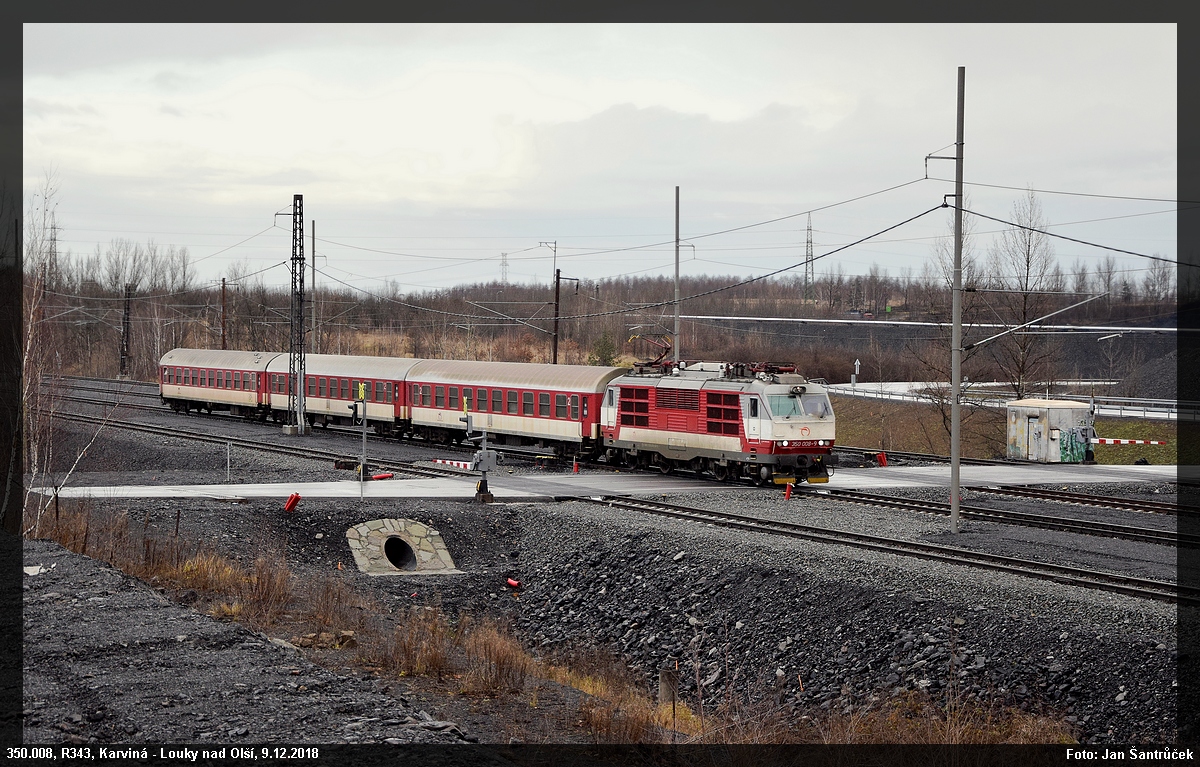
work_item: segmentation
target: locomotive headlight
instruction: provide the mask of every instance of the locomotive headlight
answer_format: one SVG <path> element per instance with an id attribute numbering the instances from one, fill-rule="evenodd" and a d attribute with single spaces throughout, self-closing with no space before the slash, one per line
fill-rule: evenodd
<path id="1" fill-rule="evenodd" d="M 784 447 L 788 447 L 789 445 L 789 441 L 787 440 L 783 440 L 780 444 Z"/>
<path id="2" fill-rule="evenodd" d="M 825 441 L 823 440 L 818 440 L 818 446 L 823 446 L 825 445 Z"/>

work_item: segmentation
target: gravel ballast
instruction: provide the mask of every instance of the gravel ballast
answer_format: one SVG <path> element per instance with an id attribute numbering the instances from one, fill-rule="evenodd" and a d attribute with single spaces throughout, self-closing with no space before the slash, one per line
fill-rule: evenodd
<path id="1" fill-rule="evenodd" d="M 391 607 L 438 603 L 446 613 L 485 612 L 507 615 L 533 652 L 544 654 L 593 645 L 621 654 L 657 690 L 658 670 L 678 661 L 685 699 L 713 701 L 729 689 L 756 699 L 771 698 L 800 715 L 851 712 L 920 690 L 1048 713 L 1071 726 L 1086 743 L 1170 742 L 1175 736 L 1175 607 L 1167 604 L 889 554 L 727 530 L 578 502 L 480 505 L 460 502 L 305 499 L 292 515 L 282 511 L 282 500 L 234 504 L 196 499 L 96 500 L 96 506 L 123 510 L 157 534 L 170 532 L 179 514 L 181 537 L 209 543 L 220 552 L 249 562 L 264 550 L 277 553 L 300 580 L 336 573 Z M 115 714 L 86 732 L 87 710 L 72 708 L 71 697 L 129 671 L 127 649 L 97 635 L 91 669 L 78 666 L 77 647 L 52 633 L 87 632 L 91 621 L 68 619 L 86 609 L 103 616 L 115 594 L 142 594 L 147 618 L 129 629 L 193 657 L 232 651 L 247 654 L 247 673 L 299 684 L 299 676 L 265 669 L 300 667 L 325 695 L 349 695 L 358 709 L 314 722 L 303 742 L 342 742 L 351 717 L 373 719 L 353 734 L 365 740 L 393 737 L 459 737 L 459 733 L 393 724 L 421 714 L 364 681 L 303 665 L 304 659 L 256 634 L 164 602 L 154 591 L 94 562 L 76 585 L 46 586 L 59 568 L 26 578 L 26 604 L 45 605 L 26 615 L 26 726 L 31 742 L 63 739 L 62 719 L 80 731 L 120 740 L 185 741 L 220 727 L 190 720 L 187 731 L 156 730 L 151 719 L 178 720 L 158 699 L 131 692 L 99 701 Z M 811 524 L 1082 564 L 1162 578 L 1172 575 L 1161 546 L 967 521 L 962 534 L 950 539 L 945 518 L 798 496 L 784 503 L 780 490 L 739 488 L 654 499 Z M 103 436 L 80 464 L 71 484 L 224 482 L 225 447 L 113 431 Z M 462 575 L 371 577 L 353 571 L 344 530 L 361 521 L 385 517 L 417 519 L 439 530 Z M 272 699 L 269 685 L 248 682 L 248 693 L 226 684 L 218 670 L 230 660 L 213 655 L 211 679 L 183 707 L 260 739 L 278 725 L 280 706 L 305 696 Z M 319 462 L 281 455 L 251 454 L 234 448 L 233 482 L 346 479 L 349 474 Z M 1104 488 L 1107 494 L 1165 493 L 1174 486 L 1121 485 Z M 238 722 L 222 701 L 248 699 L 260 688 L 261 707 L 242 707 Z M 56 551 L 51 543 L 28 542 L 27 565 Z M 410 460 L 422 456 L 418 446 L 398 447 Z M 326 438 L 353 455 L 355 442 Z M 298 730 L 290 725 L 279 738 L 296 741 Z M 389 704 L 404 715 L 375 713 Z M 1142 524 L 1142 515 L 1129 515 L 1127 524 Z M 516 596 L 505 580 L 521 581 Z M 42 600 L 47 590 L 68 596 Z M 965 502 L 994 503 L 983 495 Z"/>

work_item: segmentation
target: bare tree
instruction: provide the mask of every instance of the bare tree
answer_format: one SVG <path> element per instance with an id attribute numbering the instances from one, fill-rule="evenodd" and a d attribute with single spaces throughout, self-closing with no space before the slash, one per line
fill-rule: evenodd
<path id="1" fill-rule="evenodd" d="M 1053 291 L 1061 287 L 1062 280 L 1048 236 L 1042 233 L 1048 226 L 1035 194 L 1030 191 L 1014 203 L 1011 215 L 1016 226 L 1005 230 L 989 250 L 988 272 L 989 284 L 988 303 L 996 320 L 1012 328 L 1022 325 L 1050 312 Z M 1026 397 L 1034 384 L 1046 382 L 1050 376 L 1053 348 L 1044 335 L 1016 331 L 990 342 L 985 348 L 1005 373 L 1008 385 L 1017 398 Z"/>

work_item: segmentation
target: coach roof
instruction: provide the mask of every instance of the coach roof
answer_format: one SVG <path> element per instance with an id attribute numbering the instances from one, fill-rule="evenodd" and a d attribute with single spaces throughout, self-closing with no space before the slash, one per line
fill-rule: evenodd
<path id="1" fill-rule="evenodd" d="M 403 381 L 411 368 L 423 360 L 411 358 L 379 357 L 318 354 L 308 354 L 305 358 L 305 372 L 307 376 L 328 376 L 363 379 L 377 379 Z M 289 354 L 281 354 L 270 366 L 270 372 L 289 373 Z"/>
<path id="2" fill-rule="evenodd" d="M 423 360 L 408 373 L 409 380 L 423 383 L 458 384 L 498 387 L 546 389 L 602 394 L 608 382 L 628 372 L 629 369 L 595 366 L 500 362 L 437 360 Z"/>
<path id="3" fill-rule="evenodd" d="M 258 352 L 177 348 L 166 353 L 160 360 L 160 367 L 179 366 L 262 371 L 275 358 L 281 356 L 286 359 L 287 355 L 276 352 Z"/>

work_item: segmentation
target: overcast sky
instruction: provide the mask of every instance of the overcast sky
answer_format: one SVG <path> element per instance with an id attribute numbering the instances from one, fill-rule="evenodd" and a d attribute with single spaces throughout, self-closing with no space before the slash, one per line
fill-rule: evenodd
<path id="1" fill-rule="evenodd" d="M 306 247 L 315 220 L 320 284 L 336 280 L 373 292 L 387 279 L 407 292 L 500 278 L 502 253 L 508 253 L 509 281 L 548 283 L 553 273 L 551 240 L 564 276 L 582 278 L 673 273 L 674 187 L 680 185 L 683 273 L 752 276 L 804 261 L 806 216 L 757 225 L 925 178 L 927 154 L 953 155 L 957 67 L 966 66 L 965 170 L 967 182 L 1101 195 L 1174 200 L 1176 193 L 1176 28 L 1168 25 L 30 25 L 24 27 L 24 180 L 27 199 L 54 172 L 63 247 L 87 254 L 117 238 L 187 247 L 203 280 L 218 280 L 236 266 L 251 272 L 288 260 L 291 247 L 291 196 L 304 194 Z M 1173 203 L 1040 193 L 1045 218 L 1062 234 L 1140 253 L 1177 257 Z M 888 192 L 812 213 L 816 256 L 938 206 L 953 184 L 925 179 Z M 919 270 L 950 219 L 940 210 L 872 241 L 816 262 L 816 271 Z M 969 185 L 970 208 L 1007 219 L 1019 191 Z M 1079 258 L 1094 266 L 1107 252 L 1059 240 L 1053 246 L 1065 270 Z M 954 162 L 928 160 L 929 177 L 953 179 Z M 978 220 L 976 246 L 983 252 L 997 224 Z M 262 273 L 267 284 L 289 284 L 282 265 Z M 1138 282 L 1149 261 L 1121 257 Z"/>

